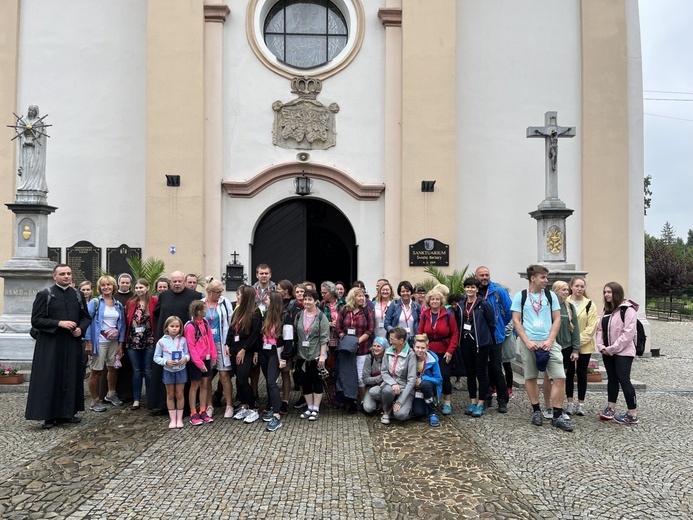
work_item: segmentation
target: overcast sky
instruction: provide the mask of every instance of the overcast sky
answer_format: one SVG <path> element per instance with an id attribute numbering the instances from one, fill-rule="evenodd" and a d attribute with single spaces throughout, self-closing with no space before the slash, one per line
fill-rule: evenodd
<path id="1" fill-rule="evenodd" d="M 659 236 L 664 223 L 669 220 L 678 236 L 686 240 L 689 229 L 693 229 L 693 0 L 639 0 L 643 65 L 645 164 L 645 174 L 652 175 L 652 205 L 645 219 L 645 230 L 652 235 Z M 647 98 L 689 100 L 685 101 L 670 101 L 650 100 Z"/>

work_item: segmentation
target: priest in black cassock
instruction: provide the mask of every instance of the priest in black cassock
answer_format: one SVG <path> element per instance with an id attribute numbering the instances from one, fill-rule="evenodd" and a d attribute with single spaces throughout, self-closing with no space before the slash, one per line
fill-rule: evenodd
<path id="1" fill-rule="evenodd" d="M 30 383 L 25 416 L 26 420 L 43 420 L 43 429 L 49 429 L 58 423 L 75 423 L 81 420 L 75 416 L 76 412 L 84 410 L 84 373 L 82 337 L 91 322 L 82 294 L 71 286 L 72 278 L 71 268 L 64 264 L 58 264 L 53 270 L 53 278 L 56 283 L 46 290 L 37 293 L 32 309 L 31 324 L 39 332 L 34 351 Z"/>
<path id="2" fill-rule="evenodd" d="M 177 271 L 171 274 L 170 279 L 171 288 L 159 295 L 157 305 L 154 311 L 154 319 L 156 326 L 156 336 L 157 341 L 164 336 L 164 325 L 167 319 L 172 316 L 178 316 L 184 325 L 190 319 L 189 312 L 189 306 L 193 301 L 202 299 L 205 295 L 184 286 L 184 273 Z M 166 390 L 162 380 L 163 376 L 163 366 L 152 363 L 151 390 L 147 387 L 147 409 L 152 410 L 166 410 Z M 185 395 L 187 401 L 187 389 Z"/>

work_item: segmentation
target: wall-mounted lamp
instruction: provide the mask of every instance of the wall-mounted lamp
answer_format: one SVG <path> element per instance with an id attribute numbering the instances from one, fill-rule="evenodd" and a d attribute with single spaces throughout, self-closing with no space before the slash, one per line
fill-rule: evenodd
<path id="1" fill-rule="evenodd" d="M 166 183 L 167 187 L 180 187 L 180 175 L 171 175 L 167 174 L 165 175 L 166 179 Z"/>
<path id="2" fill-rule="evenodd" d="M 421 191 L 425 193 L 430 192 L 434 192 L 434 188 L 436 181 L 434 180 L 432 181 L 421 181 Z"/>
<path id="3" fill-rule="evenodd" d="M 302 196 L 309 195 L 313 184 L 313 181 L 309 178 L 305 176 L 305 172 L 302 172 L 302 176 L 296 177 L 294 181 L 295 189 L 295 193 Z"/>

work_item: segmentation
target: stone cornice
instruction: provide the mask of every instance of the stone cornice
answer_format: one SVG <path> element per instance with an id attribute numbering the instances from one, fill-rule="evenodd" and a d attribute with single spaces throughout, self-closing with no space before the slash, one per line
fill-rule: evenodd
<path id="1" fill-rule="evenodd" d="M 225 23 L 227 17 L 230 13 L 229 7 L 225 4 L 208 4 L 204 6 L 204 16 L 206 22 L 210 22 Z"/>
<path id="2" fill-rule="evenodd" d="M 222 185 L 231 197 L 244 198 L 252 197 L 271 185 L 282 180 L 291 179 L 304 174 L 314 180 L 320 180 L 329 182 L 339 187 L 357 200 L 378 200 L 385 188 L 385 184 L 364 184 L 354 179 L 346 173 L 336 168 L 326 165 L 311 163 L 291 162 L 272 166 L 246 181 L 236 181 L 224 180 Z"/>
<path id="3" fill-rule="evenodd" d="M 402 8 L 380 8 L 378 12 L 378 16 L 381 22 L 384 27 L 401 27 L 402 23 Z"/>

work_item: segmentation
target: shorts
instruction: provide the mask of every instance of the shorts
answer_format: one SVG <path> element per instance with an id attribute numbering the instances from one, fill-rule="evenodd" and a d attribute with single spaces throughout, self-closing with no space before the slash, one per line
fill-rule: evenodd
<path id="1" fill-rule="evenodd" d="M 366 359 L 370 354 L 364 355 L 356 355 L 356 363 L 358 379 L 358 388 L 365 388 L 366 385 L 363 381 L 363 374 L 362 374 Z"/>
<path id="2" fill-rule="evenodd" d="M 165 369 L 163 371 L 163 376 L 162 380 L 165 385 L 172 384 L 183 384 L 187 382 L 187 372 L 185 369 L 173 372 Z"/>
<path id="3" fill-rule="evenodd" d="M 118 348 L 118 342 L 114 341 L 102 341 L 99 342 L 99 350 L 98 355 L 94 355 L 90 356 L 90 361 L 89 365 L 92 371 L 101 371 L 108 366 L 112 367 L 115 360 L 115 355 Z"/>
<path id="4" fill-rule="evenodd" d="M 225 346 L 221 343 L 215 343 L 216 347 L 217 355 L 217 359 L 216 363 L 214 367 L 217 371 L 231 371 L 232 367 L 229 358 L 227 357 L 228 362 L 229 362 L 228 366 L 224 366 L 224 354 Z"/>
<path id="5" fill-rule="evenodd" d="M 193 362 L 189 362 L 190 381 L 199 381 L 203 378 L 212 377 L 211 360 L 204 360 L 204 365 L 207 369 L 207 373 L 203 373 Z"/>
<path id="6" fill-rule="evenodd" d="M 563 365 L 562 348 L 555 340 L 550 352 L 550 357 L 547 366 L 546 373 L 549 378 L 554 379 L 565 379 L 565 373 Z M 527 348 L 522 340 L 518 337 L 518 349 L 521 357 L 524 374 L 525 379 L 536 379 L 538 376 L 538 370 L 536 364 L 536 357 L 534 351 Z"/>

